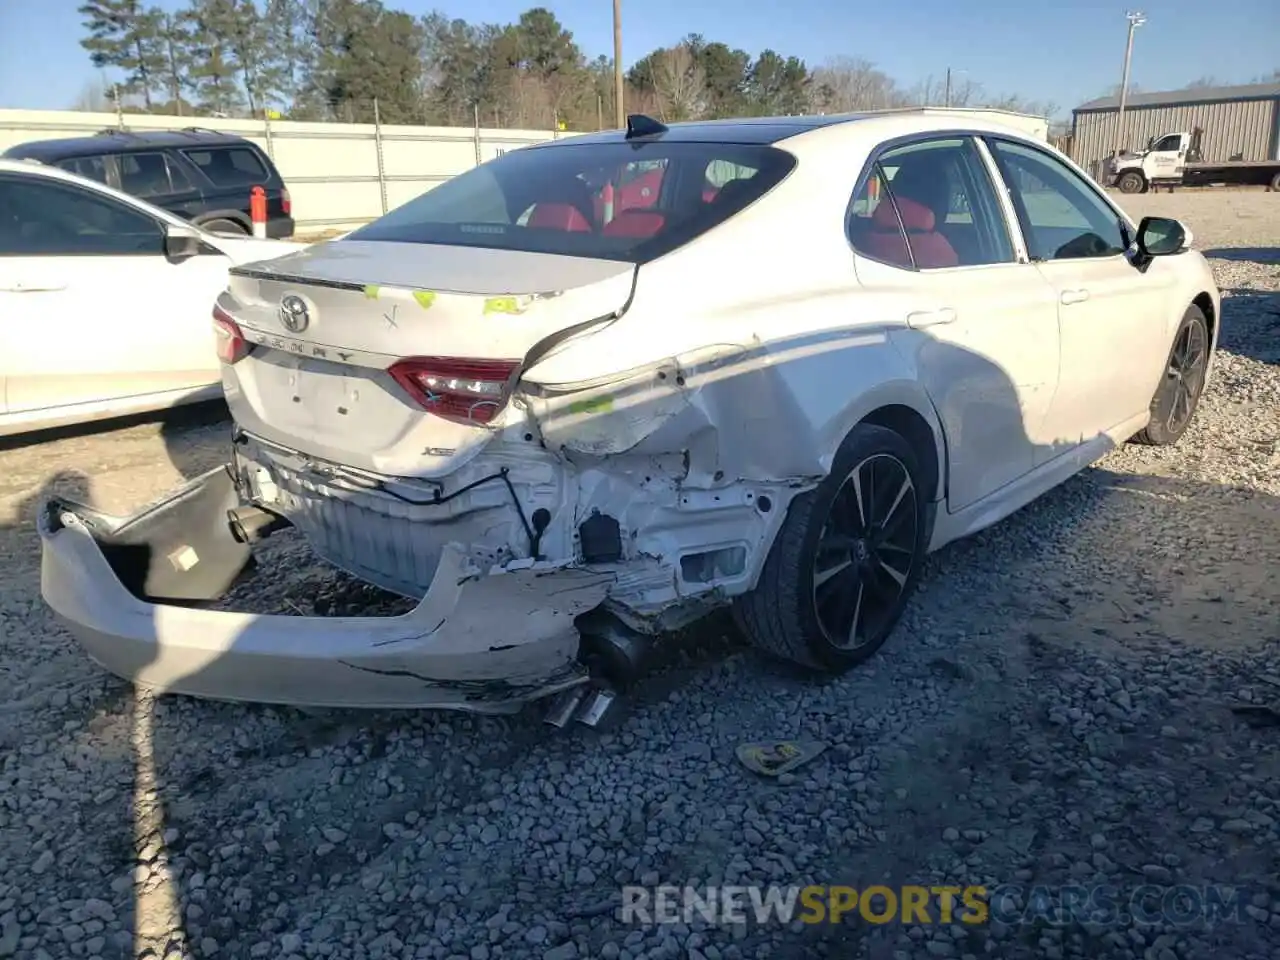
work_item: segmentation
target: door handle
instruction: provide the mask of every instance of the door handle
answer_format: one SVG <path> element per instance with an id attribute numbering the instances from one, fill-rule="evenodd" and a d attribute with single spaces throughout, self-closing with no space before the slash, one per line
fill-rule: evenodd
<path id="1" fill-rule="evenodd" d="M 1065 305 L 1070 305 L 1083 302 L 1089 299 L 1089 291 L 1085 289 L 1064 290 L 1060 296 L 1060 302 Z"/>
<path id="2" fill-rule="evenodd" d="M 916 329 L 954 322 L 957 315 L 955 309 L 947 307 L 931 311 L 919 311 L 908 314 L 907 323 L 910 328 Z"/>

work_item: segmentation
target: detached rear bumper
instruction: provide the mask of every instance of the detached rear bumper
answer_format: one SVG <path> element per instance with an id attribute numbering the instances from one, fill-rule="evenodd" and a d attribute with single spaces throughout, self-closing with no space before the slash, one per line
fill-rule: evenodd
<path id="1" fill-rule="evenodd" d="M 225 518 L 241 502 L 230 473 L 220 467 L 129 519 L 112 518 L 75 503 L 51 497 L 40 504 L 38 527 L 42 542 L 42 591 L 45 601 L 96 663 L 142 687 L 215 699 L 329 707 L 435 708 L 499 714 L 584 682 L 588 675 L 577 659 L 579 636 L 573 619 L 602 602 L 614 575 L 542 562 L 485 574 L 470 566 L 459 547 L 447 545 L 427 594 L 413 611 L 399 617 L 306 617 L 215 611 L 199 605 L 222 595 L 237 580 L 250 557 L 249 547 L 235 539 Z"/>

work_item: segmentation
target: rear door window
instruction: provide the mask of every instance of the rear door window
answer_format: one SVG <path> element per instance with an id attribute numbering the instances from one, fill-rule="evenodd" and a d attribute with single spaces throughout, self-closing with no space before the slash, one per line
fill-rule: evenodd
<path id="1" fill-rule="evenodd" d="M 270 178 L 268 171 L 256 151 L 248 147 L 233 146 L 183 150 L 183 155 L 197 166 L 212 183 L 221 187 L 264 185 Z"/>
<path id="2" fill-rule="evenodd" d="M 57 164 L 59 168 L 77 175 L 98 181 L 104 184 L 108 184 L 107 162 L 108 158 L 103 156 L 85 156 L 70 158 L 62 161 Z"/>
<path id="3" fill-rule="evenodd" d="M 793 155 L 771 146 L 721 143 L 563 143 L 517 150 L 459 175 L 349 235 L 350 240 L 454 244 L 643 262 L 676 248 L 720 224 L 777 185 L 796 164 Z M 723 188 L 734 180 L 738 186 L 731 191 Z"/>
<path id="4" fill-rule="evenodd" d="M 163 153 L 138 153 L 121 155 L 117 158 L 121 187 L 123 191 L 139 197 L 148 197 L 168 194 L 173 192 L 165 157 Z"/>

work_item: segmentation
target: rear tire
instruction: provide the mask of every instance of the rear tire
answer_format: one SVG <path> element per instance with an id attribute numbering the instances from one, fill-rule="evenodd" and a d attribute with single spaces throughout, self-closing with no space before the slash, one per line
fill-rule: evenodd
<path id="1" fill-rule="evenodd" d="M 1272 192 L 1280 192 L 1280 171 L 1271 178 L 1268 189 Z"/>
<path id="2" fill-rule="evenodd" d="M 844 441 L 827 476 L 817 488 L 793 499 L 753 591 L 736 599 L 733 612 L 740 628 L 757 648 L 810 669 L 840 674 L 871 657 L 889 638 L 915 588 L 928 543 L 929 492 L 922 487 L 919 459 L 911 445 L 899 434 L 879 426 L 859 424 Z"/>
<path id="3" fill-rule="evenodd" d="M 1135 194 L 1145 192 L 1146 186 L 1146 181 L 1143 175 L 1139 173 L 1131 171 L 1123 174 L 1118 181 L 1117 186 L 1122 193 L 1129 194 Z"/>
<path id="4" fill-rule="evenodd" d="M 238 222 L 227 219 L 216 219 L 198 224 L 201 228 L 210 233 L 233 236 L 248 236 L 249 232 Z"/>
<path id="5" fill-rule="evenodd" d="M 1133 438 L 1135 442 L 1147 445 L 1164 446 L 1176 444 L 1189 427 L 1204 389 L 1210 350 L 1210 338 L 1206 316 L 1198 305 L 1192 304 L 1187 309 L 1175 335 L 1162 378 L 1150 405 L 1150 420 L 1147 426 Z"/>

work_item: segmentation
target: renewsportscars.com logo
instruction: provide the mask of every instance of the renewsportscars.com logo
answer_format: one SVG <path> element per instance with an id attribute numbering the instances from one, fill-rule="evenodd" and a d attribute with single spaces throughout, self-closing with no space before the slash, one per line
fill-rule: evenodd
<path id="1" fill-rule="evenodd" d="M 983 885 L 823 886 L 796 886 L 622 887 L 621 922 L 644 925 L 702 922 L 719 925 L 756 924 L 835 923 L 856 919 L 873 924 L 988 924 L 1017 925 L 1035 923 L 1053 926 L 1089 923 L 1102 926 L 1155 925 L 1183 926 L 1200 923 L 1243 922 L 1248 911 L 1248 893 L 1238 887 L 1145 884 L 1126 890 L 1110 885 L 1025 886 L 1009 884 L 988 887 Z"/>

